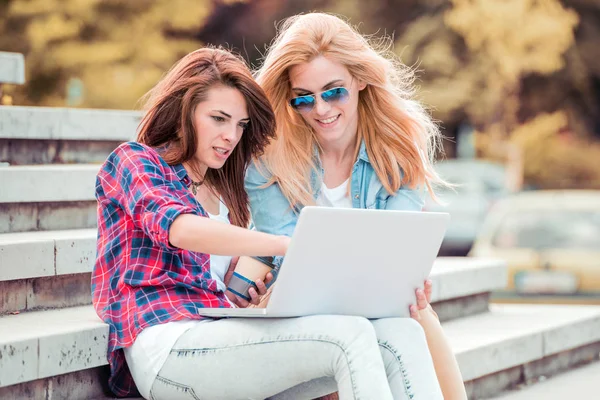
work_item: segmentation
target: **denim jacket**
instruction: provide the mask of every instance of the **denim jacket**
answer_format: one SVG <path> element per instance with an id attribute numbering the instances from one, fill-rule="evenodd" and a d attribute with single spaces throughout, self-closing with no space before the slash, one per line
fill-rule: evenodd
<path id="1" fill-rule="evenodd" d="M 253 223 L 257 230 L 273 234 L 292 236 L 301 207 L 291 207 L 288 201 L 282 193 L 277 182 L 265 188 L 260 188 L 269 180 L 261 174 L 265 168 L 260 171 L 253 162 L 247 170 L 245 181 L 245 187 L 248 192 Z M 369 160 L 364 142 L 362 142 L 357 159 L 353 166 L 351 178 L 351 192 L 353 208 L 395 210 L 420 211 L 424 204 L 423 198 L 424 194 L 420 191 L 402 187 L 392 196 L 388 193 L 377 176 Z M 313 195 L 316 200 L 320 193 L 322 184 L 323 174 L 318 151 L 315 151 L 315 163 L 320 173 L 312 172 L 311 185 L 313 189 Z"/>

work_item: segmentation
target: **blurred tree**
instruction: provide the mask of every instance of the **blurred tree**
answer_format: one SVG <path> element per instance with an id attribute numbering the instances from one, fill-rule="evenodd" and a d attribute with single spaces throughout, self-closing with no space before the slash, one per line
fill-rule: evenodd
<path id="1" fill-rule="evenodd" d="M 86 107 L 111 108 L 133 108 L 138 100 L 165 72 L 178 58 L 202 45 L 195 37 L 195 33 L 203 26 L 217 4 L 236 2 L 229 0 L 135 0 L 14 0 L 3 2 L 0 6 L 3 16 L 0 20 L 0 48 L 26 54 L 27 84 L 21 88 L 15 88 L 15 104 L 56 105 L 65 105 L 67 81 L 76 78 L 81 80 L 84 95 L 79 104 Z"/>
<path id="2" fill-rule="evenodd" d="M 317 11 L 328 11 L 332 0 L 251 0 L 243 2 L 238 2 L 234 4 L 220 4 L 216 6 L 209 20 L 197 33 L 195 37 L 202 42 L 224 45 L 243 55 L 250 64 L 256 67 L 260 64 L 260 59 L 266 51 L 266 47 L 274 37 L 277 23 L 290 16 L 310 10 Z"/>
<path id="3" fill-rule="evenodd" d="M 436 4 L 437 14 L 425 14 L 409 25 L 397 42 L 397 50 L 408 64 L 416 64 L 425 72 L 422 87 L 422 93 L 428 103 L 433 105 L 440 119 L 466 118 L 478 128 L 487 130 L 494 125 L 506 133 L 516 124 L 522 78 L 531 73 L 548 74 L 564 67 L 563 53 L 574 43 L 574 29 L 578 21 L 578 16 L 574 11 L 565 9 L 558 0 L 451 0 L 452 6 L 443 8 Z"/>
<path id="4" fill-rule="evenodd" d="M 415 66 L 420 72 L 420 88 L 419 95 L 425 103 L 433 107 L 434 116 L 448 126 L 457 125 L 465 118 L 467 104 L 474 102 L 473 93 L 477 91 L 477 75 L 470 69 L 476 69 L 478 65 L 468 60 L 468 52 L 461 37 L 450 29 L 444 22 L 444 9 L 439 9 L 434 13 L 425 13 L 406 26 L 397 39 L 395 44 L 396 52 L 405 64 Z"/>
<path id="5" fill-rule="evenodd" d="M 525 148 L 522 141 L 506 140 L 518 128 L 522 137 L 527 132 L 537 137 L 540 122 L 528 121 L 541 112 L 551 112 L 567 109 L 563 99 L 582 82 L 581 70 L 573 67 L 582 64 L 574 55 L 576 29 L 579 21 L 579 15 L 571 9 L 567 9 L 557 0 L 452 0 L 448 2 L 431 0 L 430 8 L 405 28 L 396 43 L 396 50 L 407 63 L 415 65 L 424 72 L 420 94 L 426 103 L 434 107 L 434 115 L 452 128 L 466 120 L 478 129 L 479 153 L 485 157 L 502 158 L 514 174 L 512 181 L 519 183 L 522 178 L 520 169 L 524 167 L 526 180 L 538 179 L 547 184 L 541 176 L 534 179 L 534 165 L 539 165 L 538 153 Z M 549 92 L 547 83 L 556 79 L 555 75 L 563 75 L 562 83 L 552 85 L 555 90 L 550 97 L 554 103 L 549 104 L 546 96 Z M 589 95 L 582 86 L 580 99 L 587 100 L 588 107 L 594 107 Z M 554 135 L 558 130 L 565 125 L 554 127 Z M 558 122 L 556 118 L 545 121 Z"/>
<path id="6" fill-rule="evenodd" d="M 541 112 L 551 113 L 557 110 L 565 110 L 568 116 L 570 128 L 578 135 L 583 138 L 595 135 L 600 139 L 600 47 L 597 43 L 600 39 L 600 1 L 594 0 L 563 0 L 564 4 L 577 12 L 581 21 L 575 31 L 575 43 L 565 52 L 565 68 L 545 76 L 537 74 L 528 76 L 523 80 L 522 85 L 520 119 L 524 120 L 531 116 Z"/>
<path id="7" fill-rule="evenodd" d="M 600 189 L 600 163 L 595 163 L 590 161 L 600 159 L 600 143 L 594 142 L 587 138 L 582 138 L 576 135 L 568 128 L 569 118 L 566 112 L 559 111 L 552 113 L 541 113 L 515 129 L 510 138 L 510 143 L 515 147 L 521 149 L 524 162 L 523 180 L 530 186 L 545 189 L 587 188 L 592 189 Z M 496 144 L 490 135 L 479 132 L 477 136 L 477 148 L 490 159 L 501 155 L 492 151 Z"/>
<path id="8" fill-rule="evenodd" d="M 524 145 L 506 140 L 519 126 L 518 114 L 520 107 L 522 80 L 526 75 L 535 73 L 548 75 L 565 67 L 563 55 L 574 42 L 574 29 L 580 20 L 574 11 L 565 9 L 558 0 L 451 0 L 453 7 L 445 13 L 445 22 L 450 28 L 459 33 L 464 40 L 470 56 L 478 67 L 474 72 L 482 87 L 476 101 L 466 105 L 465 112 L 469 120 L 489 135 L 491 147 L 484 148 L 484 157 L 494 153 L 503 153 L 507 162 L 512 182 L 516 182 L 515 188 L 519 188 L 525 177 L 525 171 L 536 163 L 525 151 Z M 520 128 L 522 133 L 539 134 L 538 130 L 527 128 L 533 121 Z"/>
<path id="9" fill-rule="evenodd" d="M 478 66 L 476 79 L 482 83 L 483 90 L 477 98 L 477 102 L 467 105 L 466 112 L 471 121 L 485 130 L 496 129 L 503 135 L 507 135 L 517 124 L 522 79 L 526 74 L 537 73 L 547 75 L 564 67 L 563 53 L 574 43 L 574 29 L 578 22 L 578 16 L 574 11 L 565 9 L 558 0 L 451 0 L 454 6 L 444 14 L 446 24 L 461 35 L 469 51 L 469 55 Z"/>

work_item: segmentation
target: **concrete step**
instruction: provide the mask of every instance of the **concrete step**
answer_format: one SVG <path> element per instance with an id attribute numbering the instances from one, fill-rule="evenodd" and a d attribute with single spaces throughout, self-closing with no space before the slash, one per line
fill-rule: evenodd
<path id="1" fill-rule="evenodd" d="M 435 261 L 430 278 L 433 282 L 432 304 L 441 321 L 446 321 L 484 312 L 488 310 L 490 296 L 492 292 L 504 288 L 506 283 L 507 269 L 505 261 L 497 259 L 493 259 L 458 257 L 438 257 Z"/>
<path id="2" fill-rule="evenodd" d="M 91 303 L 90 286 L 90 275 L 95 261 L 97 233 L 95 229 L 27 232 L 0 234 L 0 265 L 7 266 L 0 271 L 0 308 L 0 314 L 47 307 L 52 308 L 87 304 Z M 438 258 L 435 262 L 431 277 L 433 281 L 432 302 L 441 319 L 448 320 L 487 311 L 491 291 L 504 287 L 506 276 L 506 268 L 504 262 L 498 260 L 469 258 Z"/>
<path id="3" fill-rule="evenodd" d="M 25 70 L 24 57 L 21 53 L 5 52 L 0 52 L 0 83 L 17 84 L 25 84 Z"/>
<path id="4" fill-rule="evenodd" d="M 97 208 L 95 197 L 95 178 L 101 166 L 97 164 L 85 165 L 41 165 L 0 167 L 0 180 L 2 187 L 0 194 L 0 233 L 85 228 L 95 227 L 97 218 L 96 212 Z"/>
<path id="5" fill-rule="evenodd" d="M 525 382 L 531 381 L 541 376 L 550 376 L 568 369 L 583 362 L 598 360 L 600 352 L 600 306 L 546 305 L 490 305 L 490 312 L 444 323 L 444 327 L 457 357 L 470 400 L 483 399 Z"/>
<path id="6" fill-rule="evenodd" d="M 0 203 L 0 234 L 6 233 L 57 230 L 72 229 L 95 228 L 97 225 L 97 205 L 96 201 L 74 201 L 70 202 L 45 202 L 23 203 Z"/>
<path id="7" fill-rule="evenodd" d="M 46 165 L 12 166 L 0 168 L 0 181 L 4 189 L 0 192 L 0 203 L 61 202 L 88 201 L 95 200 L 95 178 L 100 168 L 99 164 L 81 165 Z"/>
<path id="8" fill-rule="evenodd" d="M 594 399 L 598 397 L 598 377 L 600 377 L 600 362 L 592 362 L 549 379 L 544 376 L 534 382 L 522 385 L 510 391 L 505 392 L 500 395 L 488 400 L 529 400 L 533 399 L 556 400 L 561 400 L 570 398 L 585 399 Z"/>
<path id="9" fill-rule="evenodd" d="M 600 306 L 493 305 L 489 312 L 445 323 L 445 329 L 458 360 L 471 400 L 489 397 L 520 381 L 542 375 L 549 376 L 584 360 L 597 359 L 600 348 Z M 97 398 L 103 395 L 102 383 L 106 378 L 106 370 L 100 367 L 106 364 L 107 328 L 96 316 L 91 306 L 84 306 L 57 310 L 34 312 L 0 317 L 0 398 L 19 398 L 25 393 L 47 393 L 46 399 L 56 399 L 72 390 L 79 390 L 80 398 Z"/>
<path id="10" fill-rule="evenodd" d="M 0 317 L 0 389 L 0 398 L 54 398 L 69 398 L 86 399 L 102 395 L 103 391 L 98 377 L 90 378 L 87 369 L 106 365 L 108 326 L 99 320 L 91 306 L 34 312 Z M 64 377 L 40 382 L 40 379 L 50 378 L 69 373 L 77 373 L 76 377 Z M 31 382 L 13 389 L 7 386 L 24 382 Z M 46 390 L 54 392 L 51 397 L 42 395 Z M 72 383 L 66 388 L 58 389 L 65 384 Z"/>
<path id="11" fill-rule="evenodd" d="M 97 233 L 96 229 L 83 229 L 79 230 L 46 231 L 0 234 L 0 264 L 9 267 L 0 269 L 0 281 L 12 280 L 91 272 L 95 256 Z"/>
<path id="12" fill-rule="evenodd" d="M 79 109 L 35 107 L 0 107 L 0 161 L 16 165 L 62 163 L 101 163 L 118 144 L 135 138 L 137 126 L 142 114 L 135 111 Z"/>
<path id="13" fill-rule="evenodd" d="M 94 262 L 96 249 L 96 229 L 48 231 L 0 234 L 0 294 L 0 314 L 5 313 L 43 308 L 59 308 L 87 304 L 91 303 L 90 273 Z"/>

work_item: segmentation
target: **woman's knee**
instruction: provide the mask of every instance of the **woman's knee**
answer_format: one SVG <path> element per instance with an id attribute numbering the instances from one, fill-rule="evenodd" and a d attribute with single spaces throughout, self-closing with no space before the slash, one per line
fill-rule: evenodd
<path id="1" fill-rule="evenodd" d="M 373 325 L 379 341 L 391 341 L 396 342 L 400 341 L 405 343 L 416 344 L 420 342 L 426 343 L 426 338 L 425 333 L 421 325 L 415 320 L 411 318 L 386 318 L 373 321 Z"/>
<path id="2" fill-rule="evenodd" d="M 398 322 L 401 326 L 403 330 L 409 335 L 416 337 L 425 337 L 424 331 L 422 327 L 415 319 L 411 318 L 397 318 Z"/>
<path id="3" fill-rule="evenodd" d="M 377 336 L 374 327 L 367 318 L 355 316 L 332 315 L 327 317 L 328 333 L 346 339 L 346 340 L 361 337 L 376 340 Z"/>
<path id="4" fill-rule="evenodd" d="M 311 323 L 318 323 L 321 327 L 316 330 L 321 332 L 319 339 L 327 342 L 336 344 L 346 354 L 369 353 L 373 352 L 377 353 L 379 352 L 376 332 L 373 326 L 368 319 L 356 316 L 329 315 L 327 316 L 319 316 Z"/>

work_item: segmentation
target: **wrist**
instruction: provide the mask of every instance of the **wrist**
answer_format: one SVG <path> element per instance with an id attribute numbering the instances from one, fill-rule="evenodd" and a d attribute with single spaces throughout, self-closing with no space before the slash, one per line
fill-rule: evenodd
<path id="1" fill-rule="evenodd" d="M 287 250 L 287 247 L 289 242 L 289 238 L 285 236 L 269 234 L 264 233 L 268 236 L 268 249 L 266 249 L 265 254 L 260 254 L 267 256 L 283 256 Z"/>
<path id="2" fill-rule="evenodd" d="M 277 236 L 277 242 L 278 244 L 276 256 L 284 256 L 286 253 L 290 242 L 290 238 L 286 236 L 280 235 L 282 236 Z"/>
<path id="3" fill-rule="evenodd" d="M 421 320 L 424 324 L 431 323 L 439 324 L 440 323 L 439 318 L 437 314 L 430 305 L 428 307 L 420 311 Z"/>

